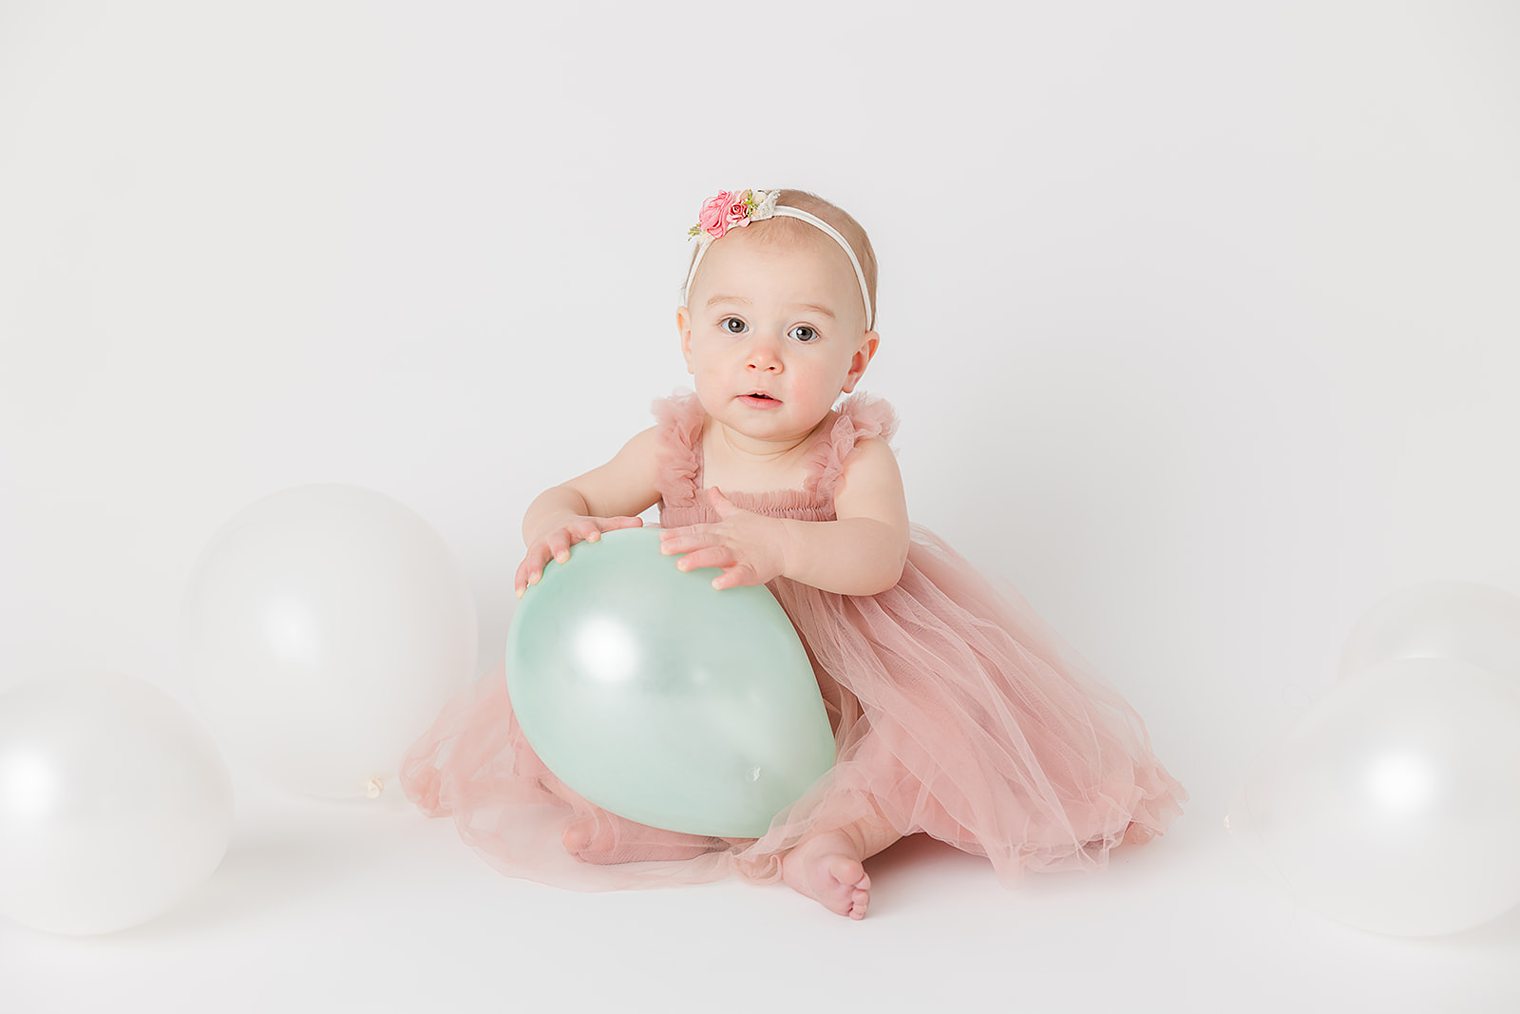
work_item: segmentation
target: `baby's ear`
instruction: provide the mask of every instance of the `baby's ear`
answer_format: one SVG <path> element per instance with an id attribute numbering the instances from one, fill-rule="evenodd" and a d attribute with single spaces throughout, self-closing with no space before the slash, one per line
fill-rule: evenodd
<path id="1" fill-rule="evenodd" d="M 677 309 L 677 324 L 680 337 L 680 345 L 683 357 L 688 368 L 688 372 L 692 374 L 691 361 L 691 342 L 690 315 L 687 307 L 683 305 Z"/>
<path id="2" fill-rule="evenodd" d="M 850 361 L 843 390 L 849 392 L 860 379 L 870 361 L 874 357 L 879 341 L 879 336 L 875 330 L 864 332 L 861 344 Z"/>

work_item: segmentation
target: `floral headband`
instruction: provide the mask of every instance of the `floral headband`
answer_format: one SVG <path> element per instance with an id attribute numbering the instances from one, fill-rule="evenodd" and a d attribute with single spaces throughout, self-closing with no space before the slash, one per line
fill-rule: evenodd
<path id="1" fill-rule="evenodd" d="M 797 218 L 818 228 L 840 245 L 849 258 L 859 283 L 866 310 L 866 329 L 870 330 L 874 323 L 870 297 L 864 273 L 854 251 L 846 239 L 833 227 L 818 217 L 806 211 L 777 203 L 779 190 L 746 190 L 736 192 L 721 191 L 703 202 L 699 215 L 699 222 L 688 230 L 688 237 L 698 239 L 698 246 L 681 293 L 682 305 L 687 304 L 691 285 L 701 259 L 712 242 L 726 234 L 729 229 L 747 226 L 752 222 L 779 216 Z"/>

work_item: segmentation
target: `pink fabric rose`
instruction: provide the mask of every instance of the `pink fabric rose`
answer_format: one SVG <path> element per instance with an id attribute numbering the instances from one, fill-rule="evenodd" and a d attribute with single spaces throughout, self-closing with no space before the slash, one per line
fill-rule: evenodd
<path id="1" fill-rule="evenodd" d="M 727 209 L 728 226 L 747 226 L 749 210 L 743 200 L 732 200 Z"/>
<path id="2" fill-rule="evenodd" d="M 727 191 L 721 191 L 714 196 L 709 198 L 703 203 L 699 216 L 699 226 L 715 238 L 721 238 L 730 226 L 729 210 L 734 202 L 734 195 Z"/>

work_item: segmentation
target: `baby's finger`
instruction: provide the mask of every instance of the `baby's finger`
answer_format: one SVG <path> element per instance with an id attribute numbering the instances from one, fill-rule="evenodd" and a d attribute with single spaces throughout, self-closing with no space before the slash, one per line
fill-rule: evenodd
<path id="1" fill-rule="evenodd" d="M 518 567 L 518 573 L 525 580 L 533 570 L 541 566 L 543 555 L 543 549 L 542 544 L 535 544 L 526 550 L 523 558 Z"/>
<path id="2" fill-rule="evenodd" d="M 561 564 L 567 563 L 570 555 L 569 548 L 570 540 L 568 535 L 562 532 L 549 537 L 548 544 L 550 552 L 556 561 Z"/>
<path id="3" fill-rule="evenodd" d="M 549 551 L 545 543 L 539 543 L 530 552 L 528 564 L 529 570 L 527 578 L 527 584 L 534 584 L 541 579 L 543 569 L 549 558 Z"/>
<path id="4" fill-rule="evenodd" d="M 719 546 L 696 550 L 677 561 L 677 570 L 688 571 L 703 567 L 719 567 L 732 565 L 734 561 L 728 548 Z"/>
<path id="5" fill-rule="evenodd" d="M 619 516 L 607 518 L 593 518 L 591 530 L 587 536 L 587 541 L 599 541 L 603 531 L 608 531 L 643 526 L 642 518 L 635 516 Z"/>
<path id="6" fill-rule="evenodd" d="M 713 580 L 712 587 L 720 590 L 728 588 L 758 584 L 752 567 L 746 564 L 740 564 L 733 567 L 726 568 L 721 575 Z"/>
<path id="7" fill-rule="evenodd" d="M 683 553 L 710 545 L 706 540 L 694 536 L 689 535 L 662 539 L 660 549 L 661 553 L 666 555 Z"/>
<path id="8" fill-rule="evenodd" d="M 517 597 L 521 598 L 529 584 L 537 582 L 540 575 L 542 564 L 536 558 L 538 553 L 531 553 L 520 565 L 514 579 Z"/>
<path id="9" fill-rule="evenodd" d="M 705 533 L 689 527 L 682 529 L 676 530 L 668 534 L 662 534 L 660 541 L 661 547 L 678 546 L 698 546 L 711 544 Z"/>

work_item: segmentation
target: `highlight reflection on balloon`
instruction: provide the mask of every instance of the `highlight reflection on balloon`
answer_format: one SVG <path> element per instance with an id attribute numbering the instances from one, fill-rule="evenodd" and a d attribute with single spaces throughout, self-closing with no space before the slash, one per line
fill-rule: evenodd
<path id="1" fill-rule="evenodd" d="M 710 583 L 718 568 L 676 569 L 676 559 L 660 553 L 657 526 L 606 531 L 598 542 L 576 542 L 565 565 L 550 560 L 539 582 L 524 595 L 508 632 L 506 673 L 514 713 L 533 750 L 561 781 L 598 806 L 653 827 L 720 837 L 759 837 L 777 811 L 793 802 L 835 762 L 834 739 L 807 653 L 783 608 L 763 585 L 714 590 Z"/>

